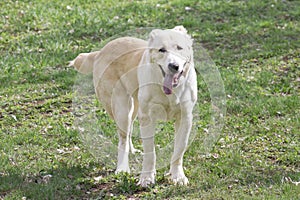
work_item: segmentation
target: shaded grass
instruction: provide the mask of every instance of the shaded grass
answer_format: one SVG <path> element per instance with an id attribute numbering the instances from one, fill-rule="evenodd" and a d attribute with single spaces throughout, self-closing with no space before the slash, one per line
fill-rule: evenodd
<path id="1" fill-rule="evenodd" d="M 300 14 L 298 1 L 176 1 L 80 1 L 37 1 L 1 1 L 0 6 L 1 13 L 0 24 L 0 66 L 1 70 L 0 81 L 0 198 L 9 199 L 20 199 L 24 197 L 31 199 L 71 199 L 110 198 L 121 199 L 131 198 L 168 199 L 300 199 L 299 188 L 289 180 L 300 181 L 299 167 L 300 153 L 299 100 Z M 226 124 L 219 140 L 209 155 L 197 155 L 201 139 L 197 137 L 185 156 L 186 173 L 191 183 L 189 187 L 170 186 L 164 174 L 168 169 L 158 169 L 157 184 L 151 188 L 143 189 L 135 186 L 137 180 L 135 175 L 114 175 L 111 167 L 96 161 L 80 138 L 80 133 L 73 126 L 75 116 L 72 112 L 73 85 L 77 76 L 75 71 L 67 67 L 67 62 L 72 59 L 79 53 L 97 49 L 102 41 L 121 32 L 139 27 L 156 27 L 169 28 L 182 23 L 189 31 L 195 40 L 195 49 L 200 43 L 206 48 L 220 70 L 225 85 L 227 97 L 227 109 Z M 199 87 L 203 104 L 203 121 L 199 122 L 201 135 L 209 122 L 210 112 L 205 110 L 211 100 L 203 82 L 199 76 Z M 107 122 L 105 129 L 110 135 L 115 129 L 113 123 L 105 118 Z M 162 145 L 166 143 L 163 134 L 158 134 L 157 142 Z M 165 134 L 170 134 L 171 128 L 167 127 L 161 131 Z M 105 119 L 100 107 L 97 111 L 99 117 Z M 191 7 L 191 11 L 186 11 L 185 6 Z"/>

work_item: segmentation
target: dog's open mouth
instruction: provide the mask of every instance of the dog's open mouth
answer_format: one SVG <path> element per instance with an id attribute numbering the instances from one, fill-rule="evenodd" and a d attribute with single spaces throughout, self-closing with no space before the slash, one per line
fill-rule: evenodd
<path id="1" fill-rule="evenodd" d="M 182 72 L 177 72 L 179 73 L 170 73 L 165 75 L 163 85 L 163 89 L 165 94 L 168 95 L 172 94 L 172 92 L 173 88 L 177 87 L 177 86 L 179 82 L 179 80 L 182 74 Z"/>
<path id="2" fill-rule="evenodd" d="M 173 73 L 169 72 L 168 75 L 159 64 L 159 66 L 162 72 L 163 78 L 164 76 L 163 90 L 166 95 L 168 95 L 172 94 L 173 88 L 177 87 L 179 83 L 179 80 L 183 72 L 183 71 L 177 73 Z"/>
<path id="3" fill-rule="evenodd" d="M 159 65 L 160 68 L 163 76 L 164 77 L 164 81 L 163 85 L 164 93 L 167 95 L 172 94 L 173 88 L 177 87 L 179 83 L 179 80 L 183 72 L 183 71 L 175 73 L 173 73 L 169 72 L 168 74 L 163 70 L 162 66 Z"/>

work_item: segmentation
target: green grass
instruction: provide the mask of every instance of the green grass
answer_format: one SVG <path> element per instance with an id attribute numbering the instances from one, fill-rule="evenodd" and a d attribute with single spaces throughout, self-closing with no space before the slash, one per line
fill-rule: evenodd
<path id="1" fill-rule="evenodd" d="M 0 70 L 0 199 L 90 199 L 124 199 L 128 198 L 179 199 L 300 199 L 300 186 L 292 182 L 300 182 L 300 79 L 300 23 L 300 1 L 207 1 L 178 0 L 170 1 L 94 1 L 72 0 L 60 1 L 56 0 L 14 1 L 5 0 L 0 2 Z M 185 155 L 185 164 L 186 172 L 191 184 L 187 187 L 172 186 L 164 176 L 167 168 L 158 169 L 157 184 L 150 188 L 144 189 L 136 186 L 137 174 L 114 175 L 114 166 L 100 162 L 90 153 L 89 148 L 82 140 L 79 130 L 74 127 L 77 116 L 72 112 L 74 96 L 73 86 L 77 79 L 77 72 L 66 65 L 80 52 L 87 52 L 98 48 L 102 42 L 125 31 L 141 27 L 151 27 L 170 28 L 180 24 L 184 25 L 193 37 L 196 49 L 200 44 L 206 49 L 221 73 L 225 86 L 227 98 L 227 113 L 223 130 L 219 139 L 209 154 L 198 154 L 205 128 L 209 122 L 209 94 L 200 76 L 199 81 L 200 98 L 203 121 L 199 121 L 199 133 Z M 100 107 L 96 112 L 106 134 L 113 135 L 115 127 Z M 162 129 L 163 133 L 158 134 L 157 142 L 163 146 L 173 137 L 169 133 L 170 128 Z M 185 11 L 186 5 L 193 10 Z M 134 142 L 140 147 L 140 140 Z M 167 141 L 163 134 L 168 136 Z"/>

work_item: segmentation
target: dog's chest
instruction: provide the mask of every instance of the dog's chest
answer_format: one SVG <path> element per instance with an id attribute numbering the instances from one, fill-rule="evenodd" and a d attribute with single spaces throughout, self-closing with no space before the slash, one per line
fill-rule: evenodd
<path id="1" fill-rule="evenodd" d="M 163 97 L 157 98 L 153 98 L 152 101 L 149 102 L 148 107 L 149 105 L 150 116 L 151 116 L 157 119 L 164 120 L 170 120 L 175 118 L 181 112 L 181 108 L 179 99 L 170 95 L 171 96 L 166 96 L 162 98 Z"/>

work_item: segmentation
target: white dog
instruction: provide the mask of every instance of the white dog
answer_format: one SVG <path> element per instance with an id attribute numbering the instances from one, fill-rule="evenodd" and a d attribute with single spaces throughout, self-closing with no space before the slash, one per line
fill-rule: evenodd
<path id="1" fill-rule="evenodd" d="M 183 156 L 187 146 L 192 123 L 192 111 L 197 99 L 197 81 L 193 61 L 192 40 L 183 26 L 178 26 L 173 29 L 162 30 L 156 29 L 150 33 L 148 41 L 135 38 L 127 37 L 117 39 L 110 42 L 99 51 L 88 53 L 83 53 L 70 63 L 80 72 L 85 74 L 93 71 L 93 77 L 96 94 L 108 113 L 116 121 L 119 136 L 118 155 L 118 162 L 116 172 L 130 172 L 128 158 L 129 150 L 134 151 L 131 139 L 132 127 L 133 122 L 137 115 L 140 123 L 140 131 L 143 144 L 143 161 L 139 184 L 144 187 L 154 183 L 156 170 L 155 168 L 156 158 L 154 142 L 155 129 L 155 125 L 158 120 L 166 120 L 175 119 L 175 138 L 174 151 L 171 159 L 170 168 L 170 176 L 172 181 L 176 184 L 180 184 L 184 185 L 189 182 L 184 173 L 183 166 Z"/>

